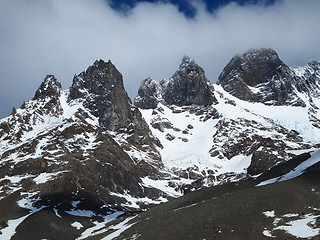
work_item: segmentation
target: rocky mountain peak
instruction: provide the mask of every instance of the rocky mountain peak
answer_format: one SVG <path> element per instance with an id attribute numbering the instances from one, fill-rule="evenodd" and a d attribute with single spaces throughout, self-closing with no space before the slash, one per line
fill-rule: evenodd
<path id="1" fill-rule="evenodd" d="M 129 134 L 126 140 L 136 147 L 137 149 L 148 148 L 145 146 L 150 146 L 153 150 L 155 156 L 158 150 L 154 149 L 154 145 L 159 145 L 158 140 L 151 135 L 147 124 L 143 118 L 138 108 L 132 105 L 130 98 L 124 88 L 122 75 L 110 61 L 106 62 L 102 60 L 98 60 L 85 71 L 74 77 L 73 83 L 70 89 L 69 102 L 74 101 L 80 101 L 87 110 L 98 119 L 100 127 L 104 129 L 119 133 Z"/>
<path id="2" fill-rule="evenodd" d="M 179 70 L 171 77 L 174 77 L 178 75 L 180 76 L 185 75 L 199 75 L 203 77 L 202 80 L 204 80 L 207 82 L 209 81 L 206 79 L 204 70 L 195 62 L 195 60 L 187 56 L 184 56 L 179 67 Z M 183 79 L 186 80 L 190 80 L 187 78 Z"/>
<path id="3" fill-rule="evenodd" d="M 122 75 L 110 61 L 106 62 L 102 60 L 98 60 L 86 70 L 78 75 L 74 76 L 73 83 L 70 89 L 69 101 L 77 99 L 83 100 L 83 105 L 95 116 L 99 118 L 99 123 L 104 127 L 110 130 L 117 130 L 126 127 L 129 123 L 129 117 L 131 113 L 130 107 L 131 101 L 124 88 Z"/>
<path id="4" fill-rule="evenodd" d="M 303 93 L 309 96 L 315 97 L 319 97 L 320 95 L 319 91 L 320 89 L 320 84 L 319 86 L 320 78 L 320 63 L 319 61 L 311 60 L 313 61 L 309 61 L 307 65 L 303 67 L 295 67 L 291 68 L 295 87 L 300 93 Z"/>
<path id="5" fill-rule="evenodd" d="M 56 79 L 54 75 L 47 75 L 37 90 L 33 99 L 27 103 L 23 103 L 22 108 L 26 108 L 30 111 L 37 109 L 44 114 L 47 114 L 52 115 L 57 117 L 58 116 L 63 112 L 59 98 L 61 96 L 62 92 L 62 87 L 60 82 Z"/>
<path id="6" fill-rule="evenodd" d="M 33 100 L 42 99 L 44 99 L 48 97 L 50 98 L 55 97 L 59 97 L 62 90 L 61 83 L 56 79 L 54 75 L 47 75 L 36 92 L 34 97 Z"/>
<path id="7" fill-rule="evenodd" d="M 161 88 L 159 83 L 155 80 L 151 78 L 146 78 L 148 79 L 143 80 L 140 87 L 138 91 L 138 94 L 134 101 L 134 105 L 140 108 L 145 109 L 154 109 L 156 108 L 158 103 L 161 96 Z"/>
<path id="8" fill-rule="evenodd" d="M 225 81 L 229 81 L 231 77 L 236 77 L 237 75 L 233 73 L 237 71 L 238 77 L 241 77 L 242 81 L 249 86 L 254 87 L 261 83 L 265 83 L 272 79 L 273 76 L 277 74 L 278 68 L 282 66 L 282 62 L 279 58 L 277 53 L 273 49 L 267 48 L 263 48 L 261 49 L 252 49 L 240 55 L 236 55 L 236 56 L 232 58 L 219 77 L 219 83 L 223 84 Z M 233 76 L 227 76 L 231 74 Z"/>
<path id="9" fill-rule="evenodd" d="M 311 67 L 313 70 L 314 68 L 315 74 L 320 75 L 320 61 L 316 60 L 312 60 L 310 61 L 309 61 L 307 65 Z"/>
<path id="10" fill-rule="evenodd" d="M 143 81 L 139 89 L 138 94 L 134 102 L 137 107 L 144 109 L 156 108 L 157 104 L 161 101 L 170 105 L 184 106 L 195 105 L 206 106 L 217 102 L 213 94 L 213 87 L 206 77 L 203 69 L 192 59 L 187 56 L 184 56 L 178 70 L 173 75 L 171 78 L 162 80 L 160 84 L 153 79 L 149 78 Z"/>
<path id="11" fill-rule="evenodd" d="M 101 60 L 96 60 L 93 65 L 94 66 L 101 69 L 105 69 L 109 67 L 107 66 L 111 66 L 113 65 L 111 61 L 112 60 L 108 60 L 108 62 L 103 61 L 105 60 L 99 59 Z"/>
<path id="12" fill-rule="evenodd" d="M 303 68 L 303 72 L 302 70 L 300 77 L 303 75 L 304 76 L 307 78 L 312 78 L 313 80 L 318 79 L 319 81 L 320 77 L 320 61 L 314 60 L 310 60 L 312 61 L 309 61 L 306 67 L 301 67 Z M 297 75 L 299 76 L 299 72 Z"/>
<path id="13" fill-rule="evenodd" d="M 192 59 L 188 56 L 185 55 L 182 59 L 181 64 L 180 63 L 179 69 L 183 69 L 187 67 L 192 67 L 190 66 L 196 67 L 197 65 L 197 64 L 194 59 Z"/>
<path id="14" fill-rule="evenodd" d="M 122 75 L 111 62 L 112 61 L 105 62 L 102 60 L 96 60 L 92 66 L 88 67 L 88 69 L 79 74 L 74 77 L 72 85 L 70 89 L 70 98 L 73 99 L 85 97 L 89 94 L 101 95 L 105 95 L 110 93 L 111 89 L 115 87 L 120 88 L 122 92 L 124 91 Z"/>
<path id="15" fill-rule="evenodd" d="M 233 57 L 223 70 L 218 79 L 217 85 L 219 84 L 228 92 L 238 98 L 246 101 L 257 102 L 261 102 L 270 105 L 286 105 L 305 106 L 305 103 L 295 94 L 293 84 L 291 69 L 280 60 L 278 55 L 273 49 L 267 48 L 260 49 L 252 49 L 240 55 Z"/>
<path id="16" fill-rule="evenodd" d="M 176 71 L 170 79 L 161 81 L 161 85 L 163 90 L 162 97 L 168 104 L 172 104 L 180 106 L 186 106 L 194 104 L 197 105 L 209 105 L 217 101 L 212 94 L 212 86 L 206 77 L 203 69 L 193 60 L 185 56 L 182 60 L 178 71 Z"/>

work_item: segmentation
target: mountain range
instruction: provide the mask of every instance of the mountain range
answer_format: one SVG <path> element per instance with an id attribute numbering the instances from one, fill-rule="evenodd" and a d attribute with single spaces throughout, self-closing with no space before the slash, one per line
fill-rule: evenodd
<path id="1" fill-rule="evenodd" d="M 54 75 L 47 75 L 36 92 L 34 98 L 26 102 L 19 109 L 13 108 L 11 115 L 0 120 L 0 239 L 111 239 L 115 237 L 130 239 L 238 239 L 246 239 L 260 239 L 276 237 L 285 239 L 299 237 L 281 225 L 279 219 L 310 220 L 311 238 L 319 236 L 320 217 L 319 194 L 319 179 L 320 117 L 320 61 L 311 60 L 305 67 L 288 67 L 273 49 L 264 48 L 251 50 L 232 58 L 223 70 L 216 84 L 212 84 L 205 76 L 205 71 L 193 60 L 185 56 L 176 72 L 169 78 L 159 82 L 149 77 L 142 82 L 133 103 L 124 88 L 122 75 L 110 61 L 97 60 L 84 71 L 74 76 L 71 88 L 64 90 Z M 251 217 L 260 225 L 245 229 L 239 222 Z M 298 197 L 296 208 L 280 207 L 290 197 Z M 226 206 L 240 204 L 243 213 L 232 211 Z M 253 204 L 258 198 L 264 203 L 258 208 Z M 258 209 L 261 218 L 255 219 L 252 214 Z M 198 224 L 197 231 L 190 231 L 192 224 Z M 173 225 L 180 222 L 186 229 Z M 217 213 L 209 207 L 217 206 Z M 41 226 L 38 231 L 33 231 L 35 226 Z M 240 220 L 229 220 L 236 217 Z M 157 226 L 151 231 L 152 225 Z"/>

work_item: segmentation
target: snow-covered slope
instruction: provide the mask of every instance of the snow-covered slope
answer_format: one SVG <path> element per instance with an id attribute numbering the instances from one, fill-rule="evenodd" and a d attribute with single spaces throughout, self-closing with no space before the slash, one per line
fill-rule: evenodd
<path id="1" fill-rule="evenodd" d="M 267 49 L 251 50 L 243 56 L 237 57 L 246 59 L 246 65 L 255 64 L 257 68 L 263 66 L 266 74 L 259 74 L 258 84 L 270 84 L 274 79 L 267 68 L 283 65 L 291 75 L 285 81 L 290 90 L 291 97 L 281 99 L 286 102 L 274 104 L 240 99 L 232 94 L 239 90 L 228 82 L 239 81 L 251 91 L 264 95 L 276 90 L 272 88 L 259 88 L 241 79 L 242 75 L 241 71 L 248 71 L 241 68 L 237 69 L 237 73 L 232 78 L 230 64 L 226 67 L 229 72 L 228 79 L 224 84 L 211 84 L 207 82 L 203 72 L 200 73 L 204 88 L 211 90 L 214 101 L 210 105 L 204 104 L 202 100 L 186 104 L 187 95 L 176 92 L 172 94 L 179 96 L 179 104 L 173 104 L 164 97 L 166 93 L 168 84 L 182 86 L 190 86 L 194 80 L 195 73 L 186 69 L 197 69 L 196 63 L 192 60 L 183 60 L 178 72 L 183 78 L 163 80 L 159 83 L 151 79 L 143 82 L 135 102 L 149 125 L 152 132 L 160 141 L 164 148 L 159 148 L 164 166 L 178 176 L 194 180 L 190 188 L 219 184 L 228 181 L 262 173 L 272 167 L 297 155 L 318 148 L 320 142 L 319 113 L 320 101 L 318 97 L 319 87 L 319 62 L 314 62 L 306 67 L 298 69 L 290 69 L 284 65 L 273 50 Z M 291 104 L 293 96 L 303 104 Z M 145 104 L 151 96 L 153 101 L 152 106 Z M 301 87 L 298 91 L 298 81 L 301 86 L 309 86 L 309 90 Z M 284 76 L 280 74 L 277 79 L 281 81 Z M 270 79 L 263 79 L 267 73 Z M 251 73 L 260 69 L 252 68 Z M 181 92 L 186 92 L 185 88 L 181 87 Z M 191 185 L 182 187 L 189 189 Z M 267 63 L 273 60 L 277 63 Z M 275 74 L 279 74 L 275 68 Z"/>
<path id="2" fill-rule="evenodd" d="M 251 50 L 249 54 L 235 58 L 226 68 L 217 84 L 210 84 L 203 69 L 190 58 L 184 57 L 178 69 L 171 78 L 160 82 L 149 78 L 143 81 L 133 105 L 123 86 L 122 75 L 111 62 L 97 61 L 86 70 L 74 77 L 72 87 L 63 91 L 61 85 L 53 75 L 47 75 L 32 100 L 28 101 L 20 108 L 14 109 L 9 117 L 0 120 L 0 211 L 0 228 L 10 236 L 18 225 L 50 209 L 55 219 L 72 217 L 70 229 L 81 228 L 77 235 L 80 239 L 97 231 L 105 232 L 112 216 L 117 217 L 127 212 L 144 210 L 155 204 L 180 196 L 189 191 L 259 175 L 301 153 L 314 151 L 320 147 L 320 105 L 319 62 L 311 61 L 303 68 L 288 68 L 272 50 Z M 10 202 L 13 211 L 7 210 L 3 202 Z M 264 66 L 263 73 L 252 74 L 259 70 L 259 66 Z M 87 218 L 92 219 L 91 224 L 85 223 Z M 254 63 L 253 71 L 247 67 Z M 10 226 L 1 225 L 2 222 L 8 222 Z M 253 82 L 250 76 L 258 76 Z M 234 62 L 237 68 L 232 72 Z M 282 70 L 278 69 L 280 63 Z"/>
<path id="3" fill-rule="evenodd" d="M 208 107 L 193 106 L 189 107 L 168 106 L 160 103 L 156 109 L 140 109 L 154 135 L 158 138 L 163 146 L 160 151 L 164 165 L 180 176 L 196 179 L 207 176 L 206 183 L 211 179 L 211 184 L 218 184 L 227 176 L 234 178 L 247 173 L 254 157 L 261 153 L 261 158 L 267 156 L 266 163 L 266 168 L 260 167 L 264 171 L 281 161 L 287 160 L 295 155 L 311 149 L 320 142 L 320 129 L 312 125 L 309 119 L 308 108 L 287 106 L 268 106 L 261 103 L 251 103 L 240 100 L 230 95 L 220 85 L 215 85 L 215 96 L 219 103 Z"/>
<path id="4" fill-rule="evenodd" d="M 278 177 L 266 180 L 258 184 L 257 186 L 261 186 L 277 182 L 284 181 L 299 177 L 300 176 L 305 172 L 307 171 L 307 169 L 316 164 L 320 162 L 320 150 L 318 150 L 316 151 L 311 153 L 311 157 L 301 163 L 292 170 L 289 172 L 285 174 Z"/>
<path id="5" fill-rule="evenodd" d="M 117 211 L 134 211 L 144 209 L 151 205 L 166 201 L 167 193 L 143 184 L 141 178 L 147 176 L 152 177 L 158 174 L 162 164 L 159 158 L 159 154 L 155 148 L 157 141 L 151 134 L 138 109 L 132 105 L 122 85 L 121 74 L 115 74 L 117 70 L 111 63 L 103 63 L 99 61 L 89 68 L 88 72 L 100 78 L 99 92 L 94 92 L 97 83 L 83 72 L 81 81 L 84 87 L 77 83 L 79 77 L 75 77 L 74 85 L 81 86 L 76 89 L 85 94 L 82 98 L 70 95 L 72 89 L 62 90 L 61 85 L 52 75 L 46 77 L 40 86 L 32 100 L 28 101 L 19 109 L 14 109 L 10 116 L 0 120 L 0 201 L 6 201 L 14 196 L 15 201 L 11 201 L 12 207 L 17 206 L 28 210 L 26 214 L 35 214 L 44 207 L 53 209 L 57 216 L 74 211 L 74 215 L 81 216 L 82 211 L 90 211 L 95 214 L 110 214 Z M 0 208 L 3 213 L 0 222 L 25 215 L 4 209 L 0 202 Z M 105 94 L 109 88 L 118 93 L 117 100 L 121 99 L 120 93 L 124 101 L 115 101 L 112 94 Z M 95 98 L 101 101 L 112 101 L 108 110 L 105 105 L 91 102 Z M 136 159 L 129 157 L 133 149 L 143 157 Z M 118 78 L 112 87 L 105 83 L 113 80 L 114 74 Z M 104 123 L 110 117 L 114 119 L 111 125 Z M 124 127 L 126 121 L 131 122 Z M 112 74 L 108 75 L 111 70 Z"/>

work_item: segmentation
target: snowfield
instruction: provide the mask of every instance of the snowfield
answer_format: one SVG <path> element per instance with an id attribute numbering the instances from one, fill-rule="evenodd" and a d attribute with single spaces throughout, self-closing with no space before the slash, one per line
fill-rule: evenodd
<path id="1" fill-rule="evenodd" d="M 163 147 L 158 149 L 161 155 L 163 163 L 169 171 L 184 170 L 191 168 L 200 174 L 209 170 L 213 170 L 216 176 L 228 173 L 241 174 L 245 174 L 251 163 L 252 155 L 239 155 L 235 156 L 230 159 L 211 156 L 210 151 L 214 146 L 214 144 L 220 144 L 226 143 L 234 137 L 232 130 L 227 137 L 221 138 L 220 142 L 214 143 L 214 137 L 219 126 L 218 124 L 220 120 L 236 120 L 240 122 L 244 119 L 270 129 L 269 131 L 254 129 L 244 125 L 236 131 L 241 132 L 253 131 L 253 133 L 266 138 L 276 136 L 278 133 L 277 126 L 296 131 L 303 139 L 307 143 L 314 144 L 320 142 L 320 128 L 315 127 L 309 120 L 310 117 L 309 112 L 311 107 L 307 98 L 301 93 L 299 97 L 306 101 L 307 107 L 279 106 L 270 106 L 260 103 L 253 103 L 240 100 L 226 92 L 220 85 L 214 85 L 216 99 L 218 100 L 218 104 L 213 104 L 212 108 L 216 109 L 220 117 L 216 119 L 209 119 L 203 122 L 204 116 L 195 113 L 191 113 L 183 107 L 173 106 L 169 108 L 166 104 L 159 103 L 157 109 L 140 109 L 141 112 L 153 134 L 159 139 Z M 291 148 L 286 150 L 288 154 L 299 154 L 316 149 L 301 149 L 299 144 L 283 140 Z M 320 107 L 320 101 L 316 98 L 313 103 Z M 160 185 L 154 181 L 152 186 Z M 315 114 L 319 117 L 320 113 L 318 110 Z M 273 154 L 277 155 L 277 151 Z"/>
<path id="2" fill-rule="evenodd" d="M 268 211 L 263 213 L 266 217 L 270 218 L 274 218 L 273 224 L 274 228 L 271 230 L 264 230 L 263 233 L 265 236 L 273 238 L 272 232 L 276 230 L 282 230 L 297 238 L 309 238 L 317 236 L 320 234 L 320 228 L 316 224 L 316 219 L 320 217 L 320 215 L 306 214 L 302 214 L 304 215 L 293 213 L 295 214 L 286 214 L 276 218 L 275 211 Z"/>

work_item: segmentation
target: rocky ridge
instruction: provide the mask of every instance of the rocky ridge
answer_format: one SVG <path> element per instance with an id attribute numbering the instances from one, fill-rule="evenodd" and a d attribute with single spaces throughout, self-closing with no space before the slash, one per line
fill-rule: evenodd
<path id="1" fill-rule="evenodd" d="M 203 106 L 207 106 L 217 102 L 213 94 L 213 89 L 211 84 L 207 78 L 206 78 L 204 70 L 192 59 L 186 56 L 182 60 L 178 70 L 173 75 L 171 78 L 163 80 L 159 83 L 153 79 L 149 78 L 143 81 L 134 102 L 137 107 L 144 109 L 156 108 L 158 102 L 163 102 L 169 105 L 184 106 L 196 105 Z"/>
<path id="2" fill-rule="evenodd" d="M 123 87 L 122 76 L 110 62 L 106 63 L 101 60 L 96 62 L 84 72 L 76 76 L 70 89 L 63 91 L 60 84 L 53 75 L 48 75 L 41 84 L 33 99 L 23 104 L 22 108 L 17 110 L 8 118 L 1 120 L 0 126 L 1 148 L 1 200 L 16 192 L 20 192 L 22 201 L 32 202 L 28 205 L 43 205 L 66 210 L 74 209 L 74 207 L 102 212 L 120 210 L 139 209 L 140 205 L 130 206 L 125 197 L 127 192 L 130 192 L 130 197 L 141 203 L 142 209 L 145 204 L 140 198 L 149 197 L 148 204 L 157 202 L 152 200 L 167 195 L 159 190 L 143 186 L 140 177 L 158 175 L 162 165 L 156 147 L 160 142 L 152 136 L 148 127 L 137 108 L 133 106 Z M 128 156 L 137 152 L 145 155 L 143 159 Z"/>
<path id="3" fill-rule="evenodd" d="M 288 67 L 280 60 L 276 52 L 271 49 L 256 49 L 234 57 L 226 67 L 220 76 L 218 83 L 214 84 L 204 81 L 207 85 L 201 89 L 210 89 L 213 101 L 207 106 L 206 101 L 206 94 L 201 94 L 202 100 L 194 100 L 192 105 L 188 102 L 173 104 L 164 97 L 167 84 L 182 86 L 192 85 L 194 73 L 184 69 L 194 69 L 197 64 L 192 60 L 184 58 L 178 71 L 169 80 L 164 80 L 159 83 L 151 79 L 143 81 L 134 104 L 140 107 L 142 113 L 154 135 L 160 140 L 164 148 L 159 150 L 165 165 L 170 168 L 179 176 L 193 179 L 194 183 L 181 187 L 187 190 L 242 178 L 248 174 L 253 175 L 259 174 L 280 163 L 294 157 L 296 152 L 318 146 L 319 139 L 312 134 L 309 137 L 307 132 L 317 132 L 319 115 L 318 106 L 320 101 L 315 97 L 319 90 L 319 73 L 316 69 L 320 64 L 314 61 L 313 67 L 308 66 L 299 71 Z M 308 91 L 297 90 L 297 81 Z M 149 99 L 153 100 L 151 105 L 145 104 Z M 201 79 L 206 79 L 204 72 L 202 72 Z M 238 167 L 232 165 L 239 161 Z M 179 96 L 178 89 L 174 95 Z M 173 144 L 177 150 L 171 149 Z M 241 89 L 248 93 L 244 95 Z M 177 74 L 182 72 L 191 74 Z M 290 116 L 289 120 L 286 114 Z"/>
<path id="4" fill-rule="evenodd" d="M 280 60 L 276 52 L 272 49 L 260 49 L 256 50 L 252 49 L 241 55 L 238 55 L 231 59 L 220 75 L 217 84 L 222 85 L 226 91 L 240 99 L 252 102 L 261 102 L 268 105 L 283 105 L 300 106 L 305 107 L 306 103 L 299 97 L 299 93 L 304 93 L 309 94 L 310 88 L 319 90 L 319 86 L 313 78 L 319 78 L 319 71 L 317 74 L 317 70 L 312 68 L 312 66 L 319 66 L 319 62 L 314 62 L 314 65 L 307 65 L 313 74 L 308 73 L 305 77 L 303 73 L 295 74 L 294 70 L 290 68 Z"/>
<path id="5" fill-rule="evenodd" d="M 190 58 L 184 57 L 178 69 L 170 79 L 159 81 L 149 78 L 143 81 L 133 105 L 124 88 L 122 75 L 111 62 L 97 61 L 86 70 L 74 77 L 72 86 L 66 90 L 61 90 L 61 85 L 53 75 L 48 75 L 37 90 L 34 98 L 13 111 L 8 118 L 0 120 L 0 191 L 0 208 L 7 199 L 14 198 L 20 208 L 29 210 L 33 214 L 45 207 L 51 209 L 56 217 L 66 214 L 80 217 L 83 212 L 99 219 L 96 226 L 107 226 L 105 215 L 119 216 L 124 213 L 143 210 L 153 205 L 196 189 L 248 178 L 265 172 L 274 166 L 286 161 L 299 154 L 319 148 L 320 124 L 319 76 L 320 62 L 312 61 L 302 68 L 290 68 L 283 63 L 273 49 L 257 49 L 234 57 L 220 75 L 218 84 L 210 84 L 203 69 Z M 4 212 L 0 222 L 20 217 L 24 214 L 13 211 L 8 212 Z M 82 230 L 77 232 L 78 237 L 86 231 Z M 85 229 L 90 229 L 90 223 Z"/>

